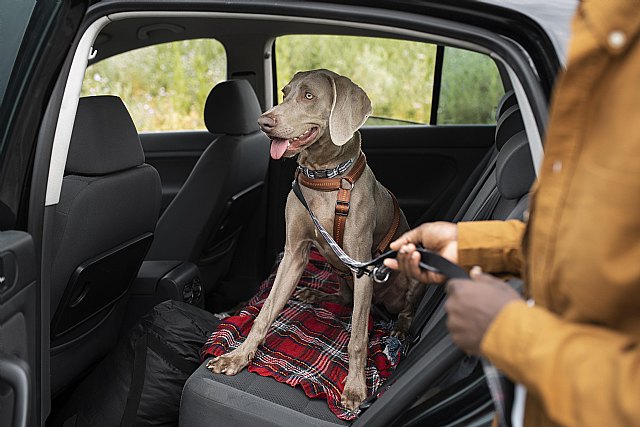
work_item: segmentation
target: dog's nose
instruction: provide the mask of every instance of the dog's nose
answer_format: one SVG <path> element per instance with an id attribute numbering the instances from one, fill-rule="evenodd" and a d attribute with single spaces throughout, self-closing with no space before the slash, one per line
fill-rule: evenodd
<path id="1" fill-rule="evenodd" d="M 260 127 L 264 132 L 268 132 L 274 129 L 276 125 L 276 120 L 272 117 L 267 115 L 259 116 L 258 123 Z"/>

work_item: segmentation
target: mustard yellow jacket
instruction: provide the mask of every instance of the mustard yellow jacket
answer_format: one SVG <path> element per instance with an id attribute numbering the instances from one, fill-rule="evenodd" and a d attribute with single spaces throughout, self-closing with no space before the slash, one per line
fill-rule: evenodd
<path id="1" fill-rule="evenodd" d="M 513 380 L 527 386 L 528 392 L 525 414 L 525 426 L 640 426 L 640 0 L 592 0 L 581 3 L 574 21 L 567 68 L 558 81 L 552 104 L 543 165 L 533 194 L 528 227 L 518 221 L 459 223 L 459 261 L 465 266 L 480 265 L 488 272 L 519 274 L 525 279 L 528 296 L 535 300 L 535 308 L 519 301 L 507 305 L 491 325 L 482 342 L 482 352 Z"/>

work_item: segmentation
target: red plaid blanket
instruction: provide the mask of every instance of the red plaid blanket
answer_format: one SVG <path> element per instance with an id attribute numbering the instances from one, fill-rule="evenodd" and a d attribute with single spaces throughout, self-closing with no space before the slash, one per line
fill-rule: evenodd
<path id="1" fill-rule="evenodd" d="M 294 295 L 272 326 L 263 345 L 259 346 L 254 358 L 247 368 L 249 372 L 272 377 L 281 382 L 294 386 L 301 386 L 308 397 L 315 398 L 326 398 L 331 411 L 340 419 L 351 420 L 357 417 L 359 411 L 350 411 L 341 404 L 340 399 L 348 369 L 348 346 L 351 323 L 351 308 L 332 303 L 307 304 L 300 301 Z M 238 347 L 244 340 L 272 287 L 278 262 L 270 277 L 263 282 L 257 293 L 239 313 L 223 320 L 202 349 L 201 356 L 203 361 L 210 356 L 218 356 Z M 369 396 L 375 392 L 395 367 L 399 358 L 400 342 L 389 335 L 394 324 L 370 317 L 369 322 L 369 344 L 366 377 Z M 312 250 L 309 263 L 306 267 L 298 286 L 320 289 L 326 292 L 337 292 L 339 279 L 335 271 L 316 250 Z"/>

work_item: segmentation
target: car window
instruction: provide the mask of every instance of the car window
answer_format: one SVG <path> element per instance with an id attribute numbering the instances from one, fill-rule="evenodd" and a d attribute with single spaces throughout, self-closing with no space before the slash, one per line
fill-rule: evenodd
<path id="1" fill-rule="evenodd" d="M 213 39 L 199 39 L 160 44 L 134 50 L 108 58 L 88 67 L 83 81 L 82 96 L 99 95 L 116 95 L 122 98 L 132 117 L 138 131 L 185 130 L 205 129 L 203 114 L 204 103 L 211 89 L 218 83 L 226 79 L 226 57 L 224 48 L 221 43 Z"/>
<path id="2" fill-rule="evenodd" d="M 437 114 L 437 124 L 495 124 L 495 112 L 498 102 L 505 92 L 498 69 L 494 61 L 486 55 L 461 49 L 446 47 L 444 49 L 439 100 Z"/>
<path id="3" fill-rule="evenodd" d="M 5 5 L 4 2 L 1 9 L 0 36 L 1 43 L 0 44 L 0 55 L 3 59 L 0 63 L 0 100 L 3 99 L 9 79 L 12 70 L 25 32 L 36 2 L 35 0 L 14 2 Z"/>
<path id="4" fill-rule="evenodd" d="M 298 71 L 322 68 L 329 69 L 339 74 L 347 76 L 366 91 L 373 103 L 373 113 L 366 125 L 397 125 L 429 123 L 430 118 L 436 45 L 410 41 L 365 37 L 322 35 L 289 35 L 277 38 L 275 55 L 278 92 Z M 281 92 L 278 101 L 283 101 Z"/>
<path id="5" fill-rule="evenodd" d="M 425 124 L 486 124 L 495 123 L 495 109 L 498 101 L 504 92 L 499 73 L 494 61 L 486 55 L 456 48 L 440 47 L 429 43 L 368 37 L 324 35 L 288 35 L 277 38 L 275 45 L 275 56 L 278 96 L 279 103 L 283 100 L 280 91 L 297 71 L 321 68 L 326 68 L 348 77 L 365 90 L 373 103 L 373 113 L 365 125 L 385 125 L 390 126 Z M 441 48 L 443 53 L 440 65 L 437 53 Z"/>

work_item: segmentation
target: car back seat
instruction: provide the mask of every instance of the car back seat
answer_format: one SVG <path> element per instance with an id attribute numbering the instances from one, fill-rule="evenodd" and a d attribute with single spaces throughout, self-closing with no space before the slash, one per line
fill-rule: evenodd
<path id="1" fill-rule="evenodd" d="M 496 164 L 500 152 L 510 138 L 516 134 L 524 130 L 524 126 L 519 107 L 515 105 L 505 110 L 497 121 L 495 141 L 495 145 L 490 154 L 491 158 L 486 164 L 482 173 L 453 219 L 454 222 L 463 221 L 470 221 L 490 218 L 500 197 L 497 187 L 496 174 Z"/>
<path id="2" fill-rule="evenodd" d="M 292 425 L 301 426 L 322 425 L 326 426 L 347 425 L 332 414 L 324 400 L 309 399 L 302 390 L 244 370 L 234 376 L 210 373 L 204 362 L 189 378 L 183 390 L 180 412 L 180 426 L 207 426 L 214 420 L 228 426 L 239 426 L 262 425 L 269 426 Z M 503 219 L 520 218 L 526 207 L 527 194 L 535 176 L 524 129 L 518 106 L 512 105 L 504 111 L 498 122 L 496 133 L 496 146 L 482 179 L 470 195 L 457 216 L 464 220 L 470 217 L 476 220 L 487 219 Z M 417 310 L 432 315 L 433 310 L 424 310 L 431 297 L 441 301 L 442 296 L 437 294 L 442 287 L 433 286 L 422 301 Z M 414 325 L 419 323 L 422 330 L 426 322 L 427 319 L 414 319 Z M 497 195 L 490 209 L 487 200 L 493 193 Z M 439 304 L 430 304 L 436 310 Z"/>

